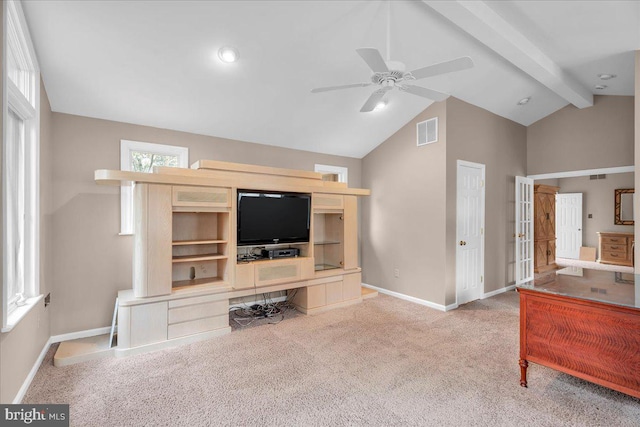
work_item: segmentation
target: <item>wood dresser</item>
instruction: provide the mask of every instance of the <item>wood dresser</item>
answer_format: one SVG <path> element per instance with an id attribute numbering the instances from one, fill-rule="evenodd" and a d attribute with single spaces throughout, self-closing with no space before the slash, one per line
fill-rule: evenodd
<path id="1" fill-rule="evenodd" d="M 608 232 L 598 232 L 599 240 L 599 258 L 598 262 L 607 264 L 611 264 L 627 266 L 633 266 L 634 250 L 634 233 Z"/>
<path id="2" fill-rule="evenodd" d="M 521 386 L 527 387 L 526 370 L 531 361 L 635 397 L 640 398 L 640 283 L 636 286 L 632 274 L 628 274 L 573 268 L 566 272 L 572 275 L 550 273 L 535 282 L 517 286 L 520 297 L 520 354 Z"/>

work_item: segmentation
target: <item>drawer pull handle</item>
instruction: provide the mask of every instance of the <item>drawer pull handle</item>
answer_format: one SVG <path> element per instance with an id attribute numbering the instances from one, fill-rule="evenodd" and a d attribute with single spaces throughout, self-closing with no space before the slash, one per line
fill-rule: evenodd
<path id="1" fill-rule="evenodd" d="M 611 246 L 612 251 L 613 250 L 618 249 L 618 246 Z"/>
<path id="2" fill-rule="evenodd" d="M 610 241 L 613 242 L 618 242 L 618 239 L 614 239 L 610 238 Z"/>
<path id="3" fill-rule="evenodd" d="M 618 257 L 618 254 L 613 253 L 611 254 L 609 255 L 613 257 Z"/>

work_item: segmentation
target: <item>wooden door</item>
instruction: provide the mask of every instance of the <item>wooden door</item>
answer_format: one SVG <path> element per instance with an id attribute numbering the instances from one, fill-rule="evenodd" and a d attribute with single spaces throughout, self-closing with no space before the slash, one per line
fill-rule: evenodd
<path id="1" fill-rule="evenodd" d="M 485 165 L 466 162 L 458 160 L 457 175 L 457 236 L 456 271 L 457 303 L 461 304 L 481 298 L 483 291 L 484 259 L 484 200 L 485 194 L 484 187 Z"/>

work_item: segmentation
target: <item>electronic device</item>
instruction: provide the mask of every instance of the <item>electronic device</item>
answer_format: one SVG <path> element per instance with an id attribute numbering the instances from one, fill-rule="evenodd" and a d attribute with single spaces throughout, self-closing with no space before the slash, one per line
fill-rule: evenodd
<path id="1" fill-rule="evenodd" d="M 278 258 L 295 257 L 299 256 L 300 251 L 296 248 L 284 248 L 280 249 L 262 249 L 262 257 L 265 258 L 271 258 L 269 259 Z"/>
<path id="2" fill-rule="evenodd" d="M 237 246 L 265 245 L 272 244 L 309 242 L 310 230 L 311 195 L 304 193 L 292 193 L 270 192 L 255 190 L 238 190 L 237 217 Z"/>

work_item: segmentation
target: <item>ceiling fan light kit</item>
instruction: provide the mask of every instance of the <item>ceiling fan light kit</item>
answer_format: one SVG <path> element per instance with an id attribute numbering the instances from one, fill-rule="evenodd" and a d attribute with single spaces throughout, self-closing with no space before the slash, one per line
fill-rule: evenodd
<path id="1" fill-rule="evenodd" d="M 224 47 L 220 48 L 218 52 L 218 56 L 221 61 L 227 63 L 232 63 L 238 60 L 238 50 L 233 47 L 227 46 Z"/>
<path id="2" fill-rule="evenodd" d="M 403 63 L 396 61 L 385 61 L 379 51 L 374 48 L 360 48 L 355 50 L 369 67 L 373 73 L 370 79 L 372 83 L 360 83 L 338 86 L 324 87 L 314 89 L 310 92 L 314 93 L 375 85 L 380 86 L 369 97 L 360 110 L 362 112 L 372 112 L 387 92 L 395 88 L 401 91 L 435 101 L 441 101 L 448 98 L 449 94 L 406 83 L 421 79 L 472 68 L 474 64 L 471 58 L 463 57 L 406 72 L 406 68 Z"/>

